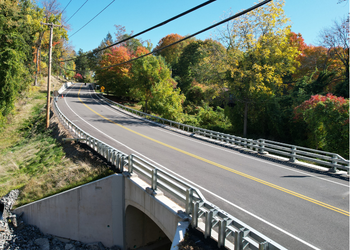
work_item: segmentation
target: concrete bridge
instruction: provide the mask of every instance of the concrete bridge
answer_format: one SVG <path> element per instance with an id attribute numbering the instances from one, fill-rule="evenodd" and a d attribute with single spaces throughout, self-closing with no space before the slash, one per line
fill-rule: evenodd
<path id="1" fill-rule="evenodd" d="M 188 227 L 189 222 L 182 211 L 184 209 L 160 193 L 156 193 L 149 189 L 147 184 L 135 175 L 131 176 L 126 173 L 121 174 L 114 174 L 110 176 L 75 188 L 23 206 L 16 209 L 14 213 L 19 214 L 24 212 L 23 218 L 26 223 L 37 226 L 42 232 L 63 238 L 81 241 L 86 243 L 101 242 L 108 247 L 116 245 L 122 249 L 138 248 L 154 242 L 176 249 L 177 244 L 184 234 L 184 230 Z"/>

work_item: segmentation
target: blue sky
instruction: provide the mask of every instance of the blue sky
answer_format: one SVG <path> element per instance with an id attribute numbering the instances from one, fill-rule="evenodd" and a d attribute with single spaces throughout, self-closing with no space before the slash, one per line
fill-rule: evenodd
<path id="1" fill-rule="evenodd" d="M 126 27 L 127 33 L 133 32 L 137 33 L 204 2 L 207 0 L 178 0 L 174 1 L 164 0 L 115 0 L 109 7 L 84 28 L 69 39 L 70 44 L 72 44 L 77 52 L 80 48 L 84 51 L 92 50 L 97 47 L 109 32 L 114 36 L 115 29 L 114 24 L 122 25 Z M 287 0 L 284 8 L 286 16 L 291 19 L 292 31 L 302 34 L 307 44 L 317 45 L 318 41 L 318 35 L 321 30 L 332 25 L 333 21 L 346 16 L 349 12 L 349 1 L 338 4 L 338 0 Z M 253 6 L 258 0 L 217 0 L 217 1 L 170 23 L 162 27 L 144 34 L 140 37 L 144 40 L 149 39 L 152 43 L 154 47 L 158 44 L 159 40 L 168 34 L 175 33 L 182 35 L 186 35 L 194 33 L 215 23 L 223 18 L 225 12 L 228 13 L 231 9 L 234 13 Z M 108 5 L 113 0 L 89 0 L 73 18 L 69 20 L 70 27 L 69 36 L 79 29 L 98 13 Z M 74 13 L 86 0 L 72 0 L 65 11 L 66 19 L 70 18 Z M 200 39 L 210 38 L 215 29 L 203 33 L 196 38 Z M 66 7 L 70 0 L 59 0 L 62 9 Z"/>

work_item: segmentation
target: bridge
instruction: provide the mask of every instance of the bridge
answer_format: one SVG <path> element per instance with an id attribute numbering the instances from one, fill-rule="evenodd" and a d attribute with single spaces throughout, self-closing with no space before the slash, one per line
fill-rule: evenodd
<path id="1" fill-rule="evenodd" d="M 219 245 L 234 244 L 236 249 L 242 249 L 246 244 L 252 249 L 324 249 L 347 249 L 349 245 L 349 205 L 348 162 L 335 154 L 322 154 L 315 151 L 264 141 L 254 141 L 193 128 L 179 124 L 162 125 L 164 119 L 145 117 L 161 124 L 141 118 L 103 100 L 88 86 L 77 84 L 65 91 L 64 98 L 57 99 L 57 107 L 64 115 L 63 119 L 74 132 L 77 139 L 84 141 L 118 167 L 121 174 L 125 170 L 132 175 L 136 172 L 143 180 L 149 180 L 149 187 L 141 190 L 147 197 L 156 198 L 158 189 L 162 191 L 179 205 L 189 218 L 193 226 L 202 226 L 206 236 L 216 236 Z M 306 168 L 280 158 L 273 159 L 263 156 L 265 152 L 278 150 L 280 156 L 290 156 L 291 162 L 300 159 L 311 159 L 331 169 L 327 172 L 321 167 Z M 135 203 L 128 209 L 124 206 L 123 211 L 136 212 L 151 219 L 171 241 L 176 233 L 176 226 L 172 225 L 172 235 L 164 228 L 163 224 L 140 206 Z M 173 209 L 172 214 L 178 217 L 177 222 L 185 220 Z M 339 170 L 345 170 L 343 175 L 339 174 Z M 174 129 L 174 125 L 178 128 L 185 130 Z"/>

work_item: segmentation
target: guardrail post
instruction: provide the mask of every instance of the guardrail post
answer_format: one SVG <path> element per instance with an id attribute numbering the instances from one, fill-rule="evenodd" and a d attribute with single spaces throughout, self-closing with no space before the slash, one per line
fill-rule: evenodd
<path id="1" fill-rule="evenodd" d="M 128 162 L 128 171 L 129 173 L 133 173 L 133 160 L 134 156 L 135 155 L 131 154 L 127 157 L 129 157 Z"/>
<path id="2" fill-rule="evenodd" d="M 121 154 L 120 169 L 119 168 L 120 172 L 123 172 L 125 163 L 125 156 L 124 156 Z"/>
<path id="3" fill-rule="evenodd" d="M 234 250 L 243 250 L 243 231 L 241 228 L 240 230 L 235 232 L 234 237 Z"/>
<path id="4" fill-rule="evenodd" d="M 186 204 L 185 211 L 188 215 L 189 213 L 190 215 L 192 206 L 193 198 L 193 188 L 188 188 L 186 191 Z"/>
<path id="5" fill-rule="evenodd" d="M 332 167 L 331 172 L 335 173 L 337 170 L 337 156 L 338 155 L 334 154 L 332 156 Z"/>
<path id="6" fill-rule="evenodd" d="M 154 168 L 152 171 L 152 189 L 155 190 L 157 189 L 157 175 L 158 169 Z"/>
<path id="7" fill-rule="evenodd" d="M 205 228 L 204 237 L 207 238 L 211 236 L 212 222 L 213 214 L 213 210 L 211 210 L 206 212 L 205 213 Z"/>
<path id="8" fill-rule="evenodd" d="M 257 141 L 261 143 L 259 150 L 259 153 L 263 154 L 264 152 L 265 145 L 263 144 L 265 144 L 265 140 L 264 139 L 260 139 Z"/>
<path id="9" fill-rule="evenodd" d="M 198 222 L 199 206 L 199 201 L 192 203 L 193 204 L 192 209 L 192 219 L 191 224 L 193 228 L 196 228 L 198 226 Z"/>
<path id="10" fill-rule="evenodd" d="M 293 162 L 297 161 L 296 160 L 296 147 L 294 146 L 292 146 L 292 150 L 291 157 L 290 161 Z"/>
<path id="11" fill-rule="evenodd" d="M 119 152 L 117 152 L 116 159 L 116 166 L 119 171 L 120 171 L 121 159 L 121 153 Z"/>
<path id="12" fill-rule="evenodd" d="M 259 250 L 268 250 L 268 244 L 265 240 L 264 242 L 260 242 L 259 245 Z"/>
<path id="13" fill-rule="evenodd" d="M 218 243 L 218 248 L 224 247 L 225 246 L 226 232 L 227 223 L 227 219 L 223 219 L 225 220 L 220 220 L 219 222 Z"/>

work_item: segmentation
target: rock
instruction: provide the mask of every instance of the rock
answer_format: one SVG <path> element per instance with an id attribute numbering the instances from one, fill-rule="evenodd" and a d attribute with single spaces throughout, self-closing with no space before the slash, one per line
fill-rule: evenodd
<path id="1" fill-rule="evenodd" d="M 34 241 L 36 245 L 38 245 L 39 246 L 41 250 L 50 250 L 50 246 L 49 241 L 47 238 L 39 238 Z"/>
<path id="2" fill-rule="evenodd" d="M 90 250 L 105 250 L 105 249 L 104 245 L 100 242 L 96 242 L 92 243 L 86 244 L 86 248 Z"/>
<path id="3" fill-rule="evenodd" d="M 69 243 L 65 245 L 65 250 L 75 250 L 75 246 L 72 244 Z"/>

